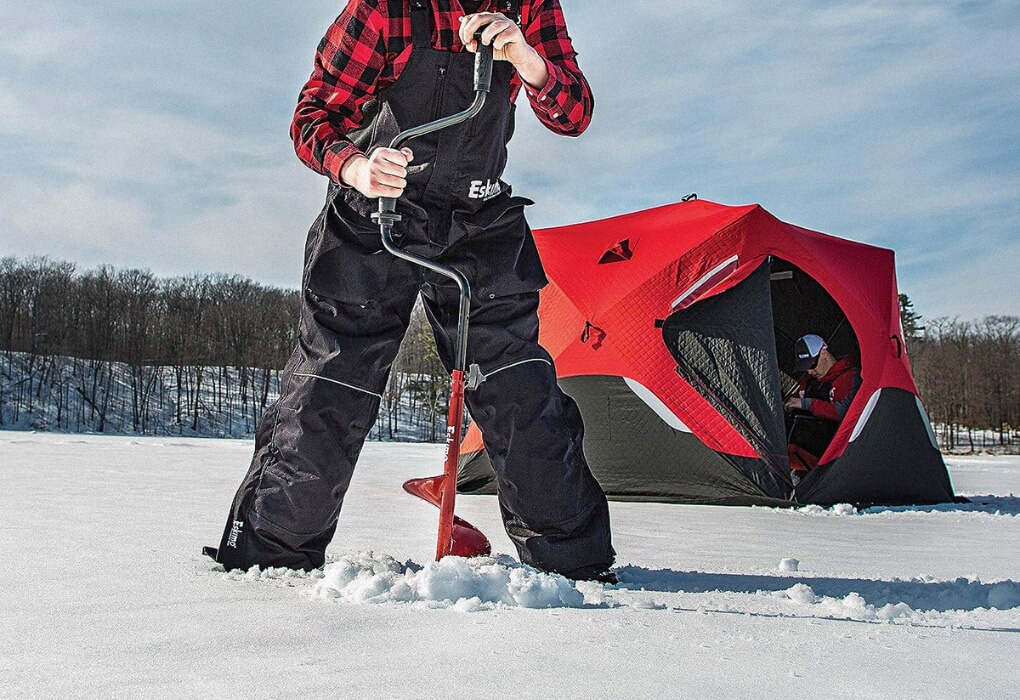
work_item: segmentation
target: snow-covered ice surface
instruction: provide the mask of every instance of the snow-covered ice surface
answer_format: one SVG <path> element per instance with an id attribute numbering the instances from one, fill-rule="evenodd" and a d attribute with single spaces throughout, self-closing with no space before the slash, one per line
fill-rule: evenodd
<path id="1" fill-rule="evenodd" d="M 432 563 L 437 510 L 399 490 L 404 479 L 440 471 L 442 445 L 367 444 L 324 571 L 307 574 L 276 570 L 226 573 L 198 554 L 203 544 L 216 544 L 234 490 L 248 465 L 248 441 L 81 436 L 0 432 L 0 697 L 585 697 L 983 697 L 1016 696 L 1020 679 L 1020 495 L 1020 457 L 949 457 L 956 492 L 977 497 L 972 504 L 856 511 L 850 506 L 793 510 L 611 503 L 620 585 L 574 583 L 521 566 L 512 558 L 493 497 L 459 497 L 458 513 L 490 535 L 494 557 Z"/>

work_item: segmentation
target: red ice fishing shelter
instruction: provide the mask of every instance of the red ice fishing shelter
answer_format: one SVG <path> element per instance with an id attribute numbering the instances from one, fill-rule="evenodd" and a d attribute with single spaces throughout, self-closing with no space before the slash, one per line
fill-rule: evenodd
<path id="1" fill-rule="evenodd" d="M 585 424 L 584 450 L 593 471 L 611 499 L 730 504 L 934 503 L 954 500 L 951 483 L 912 377 L 900 326 L 893 252 L 783 223 L 758 205 L 730 206 L 695 199 L 594 222 L 535 231 L 535 237 L 550 283 L 540 294 L 541 342 L 554 358 L 561 387 L 578 402 Z M 797 384 L 793 372 L 795 340 L 808 332 L 823 336 L 836 356 L 859 352 L 862 384 L 818 466 L 794 487 L 790 477 L 782 401 Z M 495 493 L 496 482 L 477 427 L 471 425 L 463 446 L 458 486 L 464 493 Z"/>

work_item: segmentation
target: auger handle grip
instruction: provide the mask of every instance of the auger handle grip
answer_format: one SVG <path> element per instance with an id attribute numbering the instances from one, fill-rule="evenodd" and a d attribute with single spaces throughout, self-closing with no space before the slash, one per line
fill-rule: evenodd
<path id="1" fill-rule="evenodd" d="M 474 38 L 477 44 L 474 67 L 474 88 L 476 92 L 483 92 L 487 93 L 490 91 L 493 67 L 493 48 L 491 44 L 486 45 L 482 43 L 482 30 L 475 31 Z"/>
<path id="2" fill-rule="evenodd" d="M 397 199 L 389 197 L 379 197 L 379 212 L 385 214 L 396 214 L 396 209 Z"/>

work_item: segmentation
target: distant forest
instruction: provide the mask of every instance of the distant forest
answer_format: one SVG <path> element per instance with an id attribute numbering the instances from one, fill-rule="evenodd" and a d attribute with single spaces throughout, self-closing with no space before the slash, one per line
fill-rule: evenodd
<path id="1" fill-rule="evenodd" d="M 219 435 L 248 434 L 275 394 L 280 371 L 293 349 L 300 301 L 299 292 L 268 287 L 239 276 L 213 275 L 159 278 L 146 271 L 103 268 L 79 271 L 70 263 L 41 258 L 24 259 L 0 258 L 0 364 L 0 426 L 19 423 L 22 412 L 31 411 L 35 400 L 48 402 L 46 429 L 105 431 L 109 415 L 130 415 L 130 425 L 120 428 L 144 434 L 201 434 L 210 417 L 230 409 L 236 416 L 226 424 L 215 421 Z M 991 315 L 979 321 L 921 317 L 905 294 L 900 296 L 900 307 L 907 347 L 920 395 L 946 449 L 977 449 L 1016 443 L 1020 416 L 1020 317 Z M 422 310 L 418 308 L 396 361 L 374 438 L 441 440 L 448 381 Z M 398 423 L 413 420 L 415 431 Z"/>
<path id="2" fill-rule="evenodd" d="M 23 261 L 9 257 L 0 259 L 0 390 L 0 425 L 24 425 L 24 413 L 39 414 L 46 430 L 83 431 L 126 431 L 148 434 L 242 435 L 252 433 L 255 423 L 276 395 L 280 372 L 294 348 L 300 300 L 299 292 L 263 286 L 240 276 L 211 275 L 159 278 L 147 271 L 100 268 L 78 272 L 73 264 L 38 257 Z M 449 379 L 441 365 L 423 313 L 418 308 L 397 359 L 373 436 L 382 439 L 442 439 Z"/>
<path id="3" fill-rule="evenodd" d="M 919 393 L 933 423 L 940 425 L 939 437 L 944 449 L 953 451 L 983 449 L 996 446 L 1020 444 L 1020 317 L 1009 315 L 993 315 L 976 322 L 943 317 L 926 319 L 914 311 L 910 298 L 900 294 L 900 312 L 908 354 Z"/>

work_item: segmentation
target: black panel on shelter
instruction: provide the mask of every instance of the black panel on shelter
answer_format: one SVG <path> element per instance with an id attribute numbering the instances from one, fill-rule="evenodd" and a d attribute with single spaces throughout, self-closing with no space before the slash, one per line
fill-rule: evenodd
<path id="1" fill-rule="evenodd" d="M 578 403 L 585 425 L 584 450 L 591 469 L 611 500 L 622 501 L 633 500 L 675 503 L 703 503 L 733 505 L 789 505 L 782 490 L 768 494 L 746 476 L 746 472 L 761 468 L 759 460 L 729 456 L 725 458 L 707 447 L 691 433 L 673 428 L 628 387 L 623 378 L 614 376 L 582 376 L 559 379 L 559 385 Z M 495 478 L 485 450 L 461 458 L 457 489 L 462 493 L 495 494 Z"/>
<path id="2" fill-rule="evenodd" d="M 884 388 L 863 429 L 835 461 L 812 470 L 797 486 L 795 498 L 798 502 L 825 505 L 840 503 L 871 504 L 928 504 L 954 501 L 954 495 L 951 483 L 941 455 L 932 443 L 925 420 L 919 411 L 916 398 L 912 393 L 896 388 Z"/>

